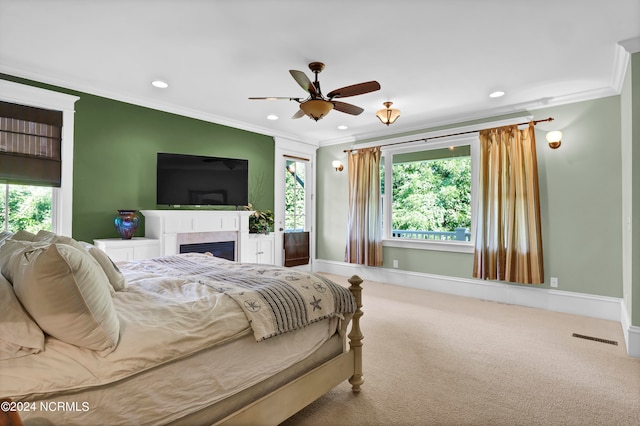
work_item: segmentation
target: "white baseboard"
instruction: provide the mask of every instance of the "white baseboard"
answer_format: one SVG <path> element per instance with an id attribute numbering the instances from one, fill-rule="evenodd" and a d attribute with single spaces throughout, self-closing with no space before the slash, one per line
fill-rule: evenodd
<path id="1" fill-rule="evenodd" d="M 444 293 L 480 299 L 590 317 L 621 322 L 628 355 L 640 358 L 640 327 L 629 325 L 629 318 L 623 306 L 622 299 L 618 298 L 563 291 L 544 288 L 526 287 L 498 282 L 437 275 L 384 268 L 371 267 L 340 262 L 316 259 L 313 264 L 313 271 L 346 276 L 359 275 L 362 279 Z"/>
<path id="2" fill-rule="evenodd" d="M 640 327 L 630 325 L 630 317 L 624 303 L 621 303 L 621 323 L 623 331 L 625 338 L 627 353 L 630 356 L 636 357 L 640 358 Z"/>

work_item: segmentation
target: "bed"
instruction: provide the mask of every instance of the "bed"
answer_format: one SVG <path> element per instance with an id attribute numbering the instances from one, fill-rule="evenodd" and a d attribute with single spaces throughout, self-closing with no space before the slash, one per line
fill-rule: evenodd
<path id="1" fill-rule="evenodd" d="M 348 289 L 319 275 L 288 268 L 238 263 L 197 252 L 115 264 L 93 245 L 42 231 L 36 234 L 21 232 L 5 236 L 0 248 L 0 397 L 5 398 L 1 411 L 17 411 L 25 425 L 136 424 L 152 425 L 249 424 L 278 424 L 347 379 L 355 393 L 362 386 L 361 279 L 353 275 Z"/>

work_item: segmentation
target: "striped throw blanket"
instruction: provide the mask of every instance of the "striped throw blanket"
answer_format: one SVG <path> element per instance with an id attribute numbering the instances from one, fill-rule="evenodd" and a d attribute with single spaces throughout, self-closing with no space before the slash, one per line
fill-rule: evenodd
<path id="1" fill-rule="evenodd" d="M 197 253 L 189 253 L 140 261 L 148 264 L 151 271 L 161 270 L 163 274 L 169 275 L 206 285 L 233 298 L 244 311 L 251 325 L 255 338 L 259 341 L 304 327 L 309 324 L 321 320 L 355 312 L 356 308 L 355 300 L 349 290 L 319 275 L 287 268 L 258 264 L 238 263 Z"/>

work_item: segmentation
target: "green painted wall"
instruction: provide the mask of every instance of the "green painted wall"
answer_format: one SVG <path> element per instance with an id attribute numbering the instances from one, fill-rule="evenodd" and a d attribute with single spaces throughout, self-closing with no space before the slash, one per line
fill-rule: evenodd
<path id="1" fill-rule="evenodd" d="M 620 102 L 618 96 L 531 111 L 536 120 L 554 116 L 555 122 L 538 124 L 536 132 L 541 199 L 545 271 L 545 283 L 539 287 L 548 287 L 549 276 L 558 277 L 561 290 L 617 297 L 622 297 L 621 236 L 621 185 Z M 318 212 L 317 255 L 320 260 L 344 261 L 347 208 L 347 171 L 340 173 L 329 173 L 318 176 L 317 188 Z M 400 269 L 411 271 L 465 278 L 471 278 L 473 254 L 384 247 L 383 267 L 391 268 L 393 259 L 398 259 Z M 331 161 L 337 159 L 347 164 L 344 149 L 351 148 L 351 143 L 320 148 L 318 152 L 318 170 L 329 170 Z M 545 139 L 546 130 L 561 129 L 564 135 L 562 146 L 557 150 L 550 150 Z M 470 124 L 461 123 L 453 127 Z"/>
<path id="2" fill-rule="evenodd" d="M 257 209 L 274 209 L 274 138 L 229 127 L 112 100 L 105 98 L 0 75 L 4 79 L 75 95 L 81 97 L 76 103 L 74 143 L 73 212 L 73 237 L 78 240 L 91 241 L 96 238 L 119 237 L 112 223 L 118 209 L 146 209 L 167 208 L 155 205 L 156 189 L 156 152 L 167 152 L 249 159 L 249 200 Z M 144 236 L 144 225 L 137 230 L 136 236 Z"/>

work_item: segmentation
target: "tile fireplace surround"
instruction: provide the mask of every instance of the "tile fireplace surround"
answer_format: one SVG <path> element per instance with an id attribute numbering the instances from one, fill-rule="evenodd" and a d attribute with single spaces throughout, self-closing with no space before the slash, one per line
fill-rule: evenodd
<path id="1" fill-rule="evenodd" d="M 248 258 L 249 240 L 249 215 L 253 212 L 247 211 L 205 210 L 140 210 L 145 219 L 145 237 L 159 239 L 161 248 L 161 255 L 165 256 L 179 253 L 180 244 L 205 243 L 227 241 L 234 241 L 236 248 L 236 260 L 240 262 Z"/>

